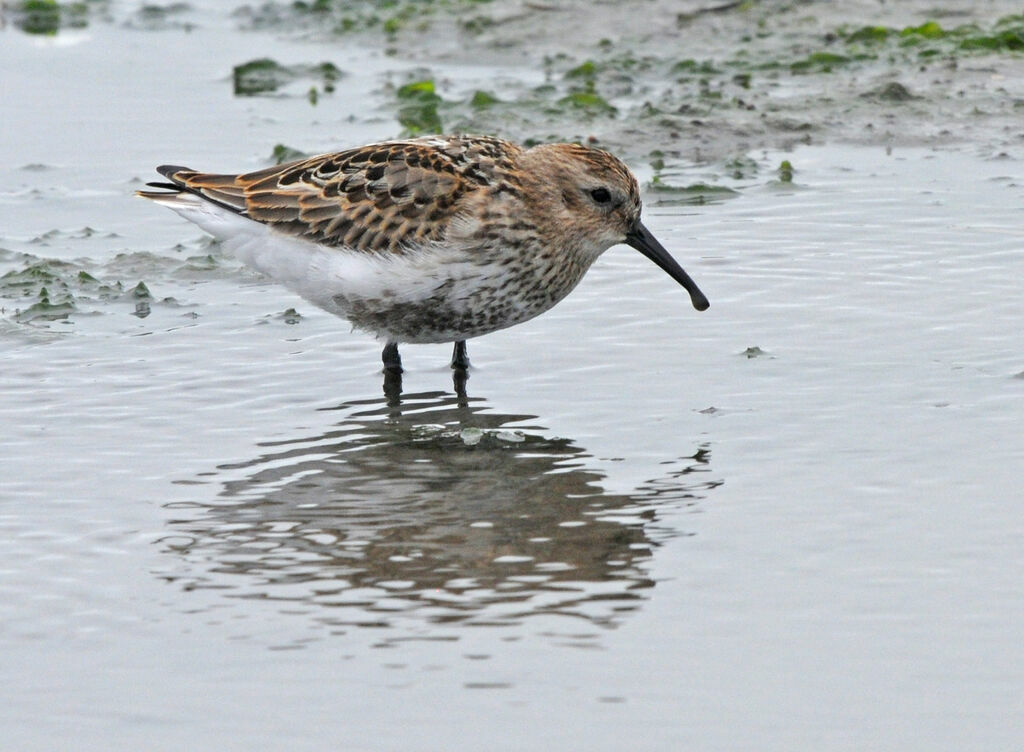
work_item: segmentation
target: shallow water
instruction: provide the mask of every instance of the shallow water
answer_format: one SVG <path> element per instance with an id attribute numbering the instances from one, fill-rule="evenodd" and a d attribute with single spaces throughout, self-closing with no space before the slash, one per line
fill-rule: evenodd
<path id="1" fill-rule="evenodd" d="M 3 33 L 0 68 L 20 67 L 0 97 L 10 136 L 0 143 L 0 275 L 8 273 L 0 322 L 0 619 L 0 726 L 10 749 L 212 748 L 477 749 L 1012 749 L 1024 735 L 1024 561 L 1019 483 L 1024 467 L 1024 361 L 1019 323 L 1024 306 L 1024 150 L 996 155 L 981 147 L 911 150 L 830 146 L 749 154 L 760 168 L 752 178 L 724 180 L 741 194 L 723 203 L 683 206 L 647 196 L 647 223 L 707 292 L 713 307 L 700 315 L 666 276 L 629 248 L 611 249 L 569 299 L 538 320 L 469 343 L 475 367 L 464 392 L 452 384 L 444 346 L 406 347 L 403 392 L 381 379 L 377 344 L 223 257 L 190 224 L 129 195 L 154 164 L 182 160 L 217 169 L 258 167 L 266 143 L 349 144 L 380 137 L 380 123 L 344 121 L 359 97 L 336 97 L 329 116 L 300 100 L 256 102 L 225 97 L 223 76 L 253 42 L 212 28 L 178 36 L 109 34 L 101 57 L 90 39 L 64 45 Z M 26 315 L 43 285 L 74 298 L 75 312 Z M 354 93 L 371 91 L 380 64 L 346 80 Z M 782 158 L 798 168 L 791 185 L 772 179 Z M 709 166 L 680 167 L 683 182 L 706 180 Z M 154 51 L 178 44 L 176 70 Z M 81 87 L 82 72 L 109 84 Z"/>

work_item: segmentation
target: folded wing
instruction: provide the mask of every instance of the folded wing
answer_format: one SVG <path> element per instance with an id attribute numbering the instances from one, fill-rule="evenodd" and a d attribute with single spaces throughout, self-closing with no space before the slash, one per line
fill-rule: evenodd
<path id="1" fill-rule="evenodd" d="M 492 153 L 469 154 L 457 139 L 425 139 L 384 143 L 318 156 L 239 175 L 203 173 L 179 166 L 166 165 L 156 168 L 170 183 L 154 183 L 154 187 L 195 194 L 222 207 L 291 234 L 325 245 L 369 252 L 399 253 L 425 243 L 443 241 L 451 220 L 459 213 L 460 205 L 472 192 L 486 188 L 503 166 L 492 157 L 505 153 L 505 143 L 496 141 Z M 145 197 L 156 198 L 167 193 L 140 192 Z"/>

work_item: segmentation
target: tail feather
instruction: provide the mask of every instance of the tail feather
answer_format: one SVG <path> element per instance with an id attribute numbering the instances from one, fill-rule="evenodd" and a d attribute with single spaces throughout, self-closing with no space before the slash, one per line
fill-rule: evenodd
<path id="1" fill-rule="evenodd" d="M 161 165 L 155 169 L 171 182 L 156 182 L 146 183 L 149 187 L 162 189 L 158 191 L 136 191 L 137 196 L 161 202 L 169 205 L 184 203 L 173 199 L 181 194 L 192 194 L 238 214 L 246 214 L 246 200 L 243 189 L 235 183 L 235 175 L 217 175 L 200 173 L 190 168 L 178 165 Z"/>
<path id="2" fill-rule="evenodd" d="M 160 189 L 159 191 L 136 191 L 136 195 L 141 197 L 153 199 L 162 198 L 176 195 L 182 192 L 181 188 L 177 184 L 161 182 L 150 182 L 146 184 L 149 187 Z"/>
<path id="3" fill-rule="evenodd" d="M 197 171 L 190 168 L 178 165 L 161 165 L 156 167 L 156 171 L 176 184 L 183 185 L 187 178 L 179 178 L 179 173 L 187 173 L 189 177 L 198 174 Z"/>
<path id="4" fill-rule="evenodd" d="M 164 190 L 156 191 L 138 190 L 134 194 L 139 197 L 149 199 L 161 204 L 172 207 L 179 205 L 184 206 L 196 203 L 196 197 L 188 191 L 178 190 Z"/>

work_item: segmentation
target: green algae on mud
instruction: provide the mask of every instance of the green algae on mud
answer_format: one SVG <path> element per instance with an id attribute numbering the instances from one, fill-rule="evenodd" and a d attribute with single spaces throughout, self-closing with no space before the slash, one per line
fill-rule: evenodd
<path id="1" fill-rule="evenodd" d="M 829 4 L 743 2 L 682 8 L 665 0 L 603 4 L 601 14 L 558 4 L 522 4 L 514 0 L 300 0 L 237 5 L 230 18 L 241 29 L 264 29 L 331 44 L 350 38 L 398 59 L 416 60 L 438 84 L 434 100 L 407 101 L 378 93 L 367 109 L 391 111 L 404 135 L 455 130 L 500 134 L 519 141 L 594 139 L 628 158 L 644 153 L 633 145 L 659 143 L 681 155 L 685 149 L 720 158 L 740 144 L 785 147 L 795 142 L 791 123 L 807 123 L 814 133 L 859 141 L 917 143 L 954 139 L 966 115 L 1008 121 L 1020 113 L 1011 87 L 961 69 L 952 75 L 965 95 L 950 102 L 947 70 L 962 60 L 986 58 L 1008 82 L 1019 77 L 1024 40 L 1024 14 L 1007 1 L 967 8 L 910 0 L 894 8 L 855 2 L 840 7 Z M 236 96 L 304 96 L 314 105 L 334 89 L 338 74 L 313 65 L 287 66 L 264 57 L 236 67 L 233 83 Z M 107 0 L 65 3 L 48 0 L 26 0 L 12 5 L 11 18 L 26 20 L 25 8 L 35 9 L 33 33 L 52 34 L 58 28 L 112 16 Z M 432 68 L 442 64 L 501 65 L 503 60 L 547 78 L 542 86 L 528 76 L 506 75 L 500 86 L 474 80 L 468 93 Z M 141 5 L 124 23 L 129 28 L 190 28 L 202 15 L 184 2 Z M 910 101 L 899 128 L 888 125 L 887 105 Z M 880 90 L 879 78 L 914 92 L 911 98 Z"/>
<path id="2" fill-rule="evenodd" d="M 596 92 L 592 82 L 588 82 L 586 86 L 580 89 L 573 89 L 565 96 L 556 101 L 558 105 L 580 112 L 588 117 L 599 116 L 614 117 L 618 112 L 617 108 L 610 104 L 606 99 Z M 549 112 L 558 112 L 558 110 L 549 110 Z"/>
<path id="3" fill-rule="evenodd" d="M 783 160 L 776 171 L 780 183 L 792 183 L 795 170 L 790 160 Z"/>
<path id="4" fill-rule="evenodd" d="M 509 4 L 497 0 L 488 6 L 494 14 L 509 13 L 505 22 L 470 35 L 448 16 L 456 4 L 432 3 L 429 35 L 409 25 L 400 29 L 401 43 L 386 50 L 429 62 L 443 49 L 442 60 L 475 62 L 514 49 L 546 74 L 541 86 L 506 80 L 495 96 L 502 104 L 449 97 L 426 103 L 425 117 L 409 118 L 406 111 L 399 121 L 415 120 L 406 132 L 426 133 L 428 126 L 501 134 L 519 141 L 594 140 L 629 158 L 637 156 L 634 143 L 660 143 L 679 155 L 690 148 L 717 159 L 740 144 L 771 144 L 783 149 L 816 133 L 864 141 L 918 143 L 950 138 L 948 123 L 962 114 L 981 112 L 1005 119 L 1016 115 L 1012 97 L 1002 96 L 993 80 L 967 90 L 970 96 L 991 98 L 994 107 L 970 107 L 966 101 L 949 102 L 947 83 L 940 82 L 930 67 L 949 69 L 960 59 L 1000 53 L 1008 65 L 1020 67 L 1015 50 L 1021 37 L 1021 16 L 983 17 L 948 29 L 926 16 L 906 25 L 886 24 L 884 15 L 872 26 L 844 24 L 842 9 L 740 3 L 713 14 L 715 25 L 702 24 L 705 13 L 680 18 L 678 34 L 688 38 L 683 57 L 678 44 L 649 43 L 645 37 L 627 35 L 561 38 L 557 47 L 530 46 L 527 29 L 573 13 L 556 9 L 512 13 Z M 890 105 L 911 102 L 899 129 L 888 125 Z M 646 34 L 668 41 L 669 29 L 647 30 Z M 455 48 L 437 48 L 438 40 L 454 40 Z"/>
<path id="5" fill-rule="evenodd" d="M 282 312 L 273 315 L 274 320 L 279 320 L 288 325 L 296 325 L 302 322 L 303 316 L 293 308 L 288 308 Z"/>
<path id="6" fill-rule="evenodd" d="M 895 42 L 898 49 L 912 52 L 916 47 L 918 57 L 926 57 L 941 54 L 951 55 L 957 52 L 974 53 L 1011 53 L 1024 51 L 1024 13 L 1001 17 L 986 28 L 976 23 L 964 24 L 946 29 L 933 19 L 916 26 L 907 26 L 901 29 L 883 26 L 866 26 L 851 30 L 845 27 L 837 30 L 834 34 L 848 45 L 860 44 L 868 47 L 877 48 L 883 44 Z M 928 43 L 941 42 L 942 46 Z"/>
<path id="7" fill-rule="evenodd" d="M 400 87 L 394 92 L 401 105 L 396 116 L 408 135 L 417 135 L 425 133 L 440 133 L 444 129 L 437 108 L 444 100 L 436 93 L 434 81 L 429 79 L 410 82 Z"/>
<path id="8" fill-rule="evenodd" d="M 650 181 L 644 184 L 643 190 L 654 197 L 656 205 L 700 205 L 715 203 L 739 196 L 740 192 L 726 186 L 709 184 L 703 182 L 686 185 L 676 185 L 668 183 L 659 175 L 655 175 Z"/>
<path id="9" fill-rule="evenodd" d="M 20 264 L 0 275 L 0 313 L 18 324 L 45 326 L 51 322 L 66 322 L 77 316 L 100 314 L 119 304 L 127 304 L 130 315 L 145 317 L 153 305 L 176 307 L 180 305 L 173 297 L 157 297 L 151 292 L 150 285 L 134 275 L 142 273 L 151 275 L 170 272 L 171 277 L 187 280 L 195 270 L 202 268 L 206 278 L 221 264 L 210 255 L 174 260 L 145 253 L 119 254 L 105 264 L 94 263 L 86 260 L 70 261 L 35 256 L 31 254 L 4 254 L 0 261 Z M 137 280 L 133 283 L 124 281 L 126 275 Z"/>
<path id="10" fill-rule="evenodd" d="M 491 107 L 497 104 L 501 104 L 501 100 L 491 93 L 484 90 L 476 90 L 470 100 L 470 105 L 475 109 L 483 109 Z"/>
<path id="11" fill-rule="evenodd" d="M 0 301 L 9 301 L 14 307 L 12 314 L 14 321 L 22 323 L 65 320 L 72 314 L 80 311 L 77 303 L 80 298 L 109 301 L 120 297 L 124 292 L 124 286 L 119 282 L 111 286 L 102 283 L 75 263 L 53 259 L 42 259 L 27 255 L 21 269 L 13 269 L 0 276 Z"/>
<path id="12" fill-rule="evenodd" d="M 396 117 L 407 137 L 448 131 L 509 135 L 509 124 L 516 123 L 522 125 L 529 123 L 535 127 L 540 123 L 557 127 L 567 112 L 574 112 L 577 121 L 582 114 L 587 119 L 597 116 L 614 116 L 617 110 L 589 86 L 561 89 L 548 85 L 521 92 L 521 97 L 505 100 L 488 91 L 477 89 L 463 99 L 446 99 L 439 94 L 433 78 L 412 80 L 393 91 L 398 105 Z M 520 141 L 536 143 L 553 140 L 581 140 L 582 136 L 568 138 L 551 135 L 539 137 L 534 129 L 529 136 L 519 137 Z"/>
<path id="13" fill-rule="evenodd" d="M 316 91 L 315 83 L 319 83 L 325 93 L 334 93 L 337 82 L 345 75 L 335 64 L 327 61 L 317 64 L 285 66 L 270 58 L 258 58 L 233 67 L 233 92 L 235 96 L 277 95 L 280 89 L 300 79 L 312 80 L 315 86 L 309 91 Z M 312 103 L 316 105 L 316 96 L 311 96 Z"/>
<path id="14" fill-rule="evenodd" d="M 570 117 L 577 126 L 597 118 L 615 119 L 619 110 L 596 91 L 592 80 L 580 84 L 573 80 L 533 87 L 521 87 L 510 97 L 500 97 L 491 91 L 477 88 L 463 98 L 449 99 L 439 95 L 434 77 L 409 81 L 393 90 L 397 107 L 396 117 L 406 137 L 450 131 L 454 132 L 501 135 L 527 143 L 539 143 L 547 141 L 580 141 L 586 139 L 586 133 L 571 134 L 562 127 Z"/>
<path id="15" fill-rule="evenodd" d="M 244 5 L 235 12 L 246 28 L 261 29 L 270 28 L 303 30 L 314 29 L 338 35 L 348 35 L 364 33 L 379 35 L 391 40 L 401 32 L 423 33 L 430 30 L 435 19 L 457 19 L 458 26 L 468 33 L 478 33 L 494 24 L 492 18 L 482 15 L 476 15 L 466 18 L 465 14 L 476 7 L 488 4 L 490 0 L 314 0 L 297 0 L 291 3 L 265 2 L 255 7 Z"/>
<path id="16" fill-rule="evenodd" d="M 87 27 L 91 10 L 105 6 L 107 2 L 81 2 L 59 3 L 54 0 L 24 0 L 19 3 L 12 3 L 9 11 L 15 26 L 27 34 L 51 36 L 56 34 L 63 28 L 82 28 Z M 0 16 L 4 13 L 4 9 L 0 8 Z"/>
<path id="17" fill-rule="evenodd" d="M 185 31 L 191 31 L 196 25 L 190 20 L 186 20 L 185 16 L 193 10 L 192 6 L 185 2 L 174 2 L 164 5 L 146 3 L 141 5 L 127 22 L 130 27 L 148 31 L 159 31 L 171 29 L 179 29 Z"/>
<path id="18" fill-rule="evenodd" d="M 28 34 L 55 34 L 60 27 L 61 15 L 60 8 L 55 0 L 26 0 L 20 4 L 18 16 L 15 21 L 16 25 Z"/>
<path id="19" fill-rule="evenodd" d="M 393 69 L 380 72 L 384 82 L 367 99 L 367 119 L 383 112 L 394 116 L 395 128 L 380 137 L 450 131 L 498 134 L 520 142 L 593 141 L 632 160 L 657 143 L 679 156 L 719 159 L 745 146 L 787 147 L 813 137 L 889 143 L 946 143 L 980 117 L 1009 124 L 1021 111 L 1011 82 L 1024 76 L 1024 15 L 1002 12 L 1010 3 L 958 10 L 914 0 L 864 13 L 867 2 L 842 5 L 746 2 L 682 9 L 666 0 L 604 4 L 600 15 L 560 4 L 522 4 L 514 0 L 308 0 L 237 5 L 229 19 L 240 29 L 262 29 L 328 45 L 359 43 L 397 60 Z M 235 95 L 304 97 L 315 106 L 334 90 L 341 72 L 316 65 L 284 65 L 266 54 L 234 68 L 232 84 Z M 201 13 L 181 2 L 142 6 L 125 21 L 128 28 L 189 28 L 185 21 L 202 23 Z M 417 63 L 414 79 L 435 81 L 435 90 L 401 98 L 388 83 L 407 61 Z M 62 4 L 38 0 L 41 8 L 87 6 L 89 19 L 110 17 L 106 2 Z M 1007 83 L 957 65 L 961 60 L 985 59 Z M 492 77 L 448 73 L 453 65 L 469 70 L 503 65 L 499 83 Z M 900 103 L 900 125 L 894 124 L 889 110 Z M 950 79 L 965 95 L 950 99 Z M 61 26 L 72 15 L 61 10 Z M 663 22 L 641 24 L 641 16 Z"/>
<path id="20" fill-rule="evenodd" d="M 36 321 L 63 321 L 78 310 L 72 296 L 64 294 L 52 298 L 50 293 L 45 287 L 40 289 L 37 299 L 26 308 L 16 310 L 13 319 L 19 323 L 28 323 Z"/>
<path id="21" fill-rule="evenodd" d="M 282 164 L 303 159 L 311 155 L 308 153 L 281 143 L 279 143 L 274 146 L 271 154 L 269 160 L 275 164 Z"/>

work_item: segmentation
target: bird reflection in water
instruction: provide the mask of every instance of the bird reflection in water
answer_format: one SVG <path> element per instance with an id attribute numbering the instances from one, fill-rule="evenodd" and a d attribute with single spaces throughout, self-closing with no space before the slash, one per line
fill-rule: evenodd
<path id="1" fill-rule="evenodd" d="M 655 584 L 648 571 L 652 551 L 665 539 L 684 533 L 659 521 L 662 511 L 695 505 L 718 481 L 709 479 L 709 450 L 695 445 L 689 455 L 663 464 L 665 475 L 622 495 L 603 491 L 601 464 L 570 439 L 547 436 L 532 416 L 495 413 L 481 399 L 466 396 L 464 379 L 456 378 L 455 392 L 401 393 L 400 377 L 387 378 L 384 398 L 350 401 L 333 408 L 342 418 L 334 429 L 319 435 L 260 444 L 265 453 L 248 462 L 218 467 L 223 489 L 214 503 L 188 504 L 188 517 L 173 520 L 163 547 L 184 559 L 171 579 L 188 588 L 218 588 L 233 596 L 283 601 L 282 608 L 312 607 L 315 619 L 332 626 L 468 625 L 513 625 L 540 614 L 575 617 L 598 626 L 612 626 L 641 603 Z"/>

